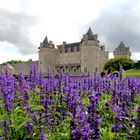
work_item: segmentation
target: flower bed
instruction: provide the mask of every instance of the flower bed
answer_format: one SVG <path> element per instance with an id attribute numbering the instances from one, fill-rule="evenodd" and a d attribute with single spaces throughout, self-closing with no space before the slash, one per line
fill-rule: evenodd
<path id="1" fill-rule="evenodd" d="M 46 140 L 44 139 L 53 140 L 85 140 L 100 139 L 104 140 L 121 139 L 140 139 L 140 78 L 128 78 L 122 79 L 122 77 L 110 76 L 105 75 L 104 78 L 98 75 L 83 77 L 71 77 L 63 74 L 61 70 L 58 72 L 58 76 L 56 77 L 49 72 L 48 74 L 48 78 L 43 78 L 40 73 L 37 72 L 35 67 L 32 68 L 26 81 L 21 73 L 16 80 L 7 70 L 5 74 L 0 73 L 0 139 L 4 140 L 13 139 L 17 140 L 21 139 L 24 140 L 28 139 L 33 140 Z"/>

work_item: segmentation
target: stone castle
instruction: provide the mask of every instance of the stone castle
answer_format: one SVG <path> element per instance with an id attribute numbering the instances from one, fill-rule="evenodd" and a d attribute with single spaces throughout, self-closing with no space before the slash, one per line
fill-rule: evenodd
<path id="1" fill-rule="evenodd" d="M 84 34 L 82 38 L 79 42 L 70 43 L 62 42 L 64 43 L 55 47 L 52 41 L 48 41 L 47 35 L 44 40 L 44 41 L 40 43 L 39 50 L 39 59 L 38 61 L 34 61 L 30 60 L 26 62 L 22 62 L 17 64 L 11 65 L 14 67 L 14 71 L 17 76 L 21 71 L 24 75 L 28 75 L 30 68 L 31 64 L 33 64 L 37 65 L 38 70 L 45 74 L 46 72 L 47 74 L 47 69 L 50 69 L 55 73 L 58 68 L 62 68 L 65 73 L 74 75 L 81 74 L 79 75 L 84 74 L 98 72 L 102 72 L 105 64 L 108 60 L 109 54 L 109 52 L 105 50 L 105 46 L 101 44 L 96 33 L 94 35 L 90 27 L 86 34 Z M 113 53 L 115 58 L 123 57 L 125 58 L 129 58 L 130 60 L 131 54 L 129 47 L 125 47 L 124 43 L 121 41 L 117 48 L 116 47 Z"/>
<path id="2" fill-rule="evenodd" d="M 56 48 L 51 40 L 48 43 L 48 40 L 47 35 L 45 38 L 43 42 L 41 44 L 40 42 L 39 53 L 38 70 L 44 73 L 45 73 L 47 69 L 51 68 L 54 72 L 57 68 L 62 68 L 65 73 L 72 74 L 83 74 L 89 72 L 89 73 L 100 72 L 103 70 L 104 66 L 104 64 L 108 61 L 109 53 L 109 52 L 105 50 L 105 46 L 100 44 L 97 34 L 93 34 L 93 33 L 90 27 L 86 34 L 84 34 L 82 39 L 78 42 L 70 43 L 63 42 L 63 44 L 59 45 L 58 44 Z"/>

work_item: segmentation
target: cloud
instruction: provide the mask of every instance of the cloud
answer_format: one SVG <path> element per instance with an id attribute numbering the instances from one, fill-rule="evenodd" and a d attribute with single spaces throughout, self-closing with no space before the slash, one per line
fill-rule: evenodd
<path id="1" fill-rule="evenodd" d="M 32 16 L 27 15 L 21 12 L 12 12 L 4 9 L 0 9 L 0 42 L 8 42 L 10 44 L 14 45 L 18 50 L 21 54 L 28 54 L 33 53 L 37 50 L 36 49 L 31 40 L 30 35 L 29 28 L 35 24 L 36 22 L 36 18 Z"/>
<path id="2" fill-rule="evenodd" d="M 100 40 L 103 39 L 104 43 L 105 43 L 107 48 L 109 51 L 113 51 L 119 44 L 123 40 L 127 47 L 128 45 L 132 51 L 140 51 L 140 47 L 139 49 L 140 43 L 140 20 L 140 2 L 137 0 L 131 1 L 129 0 L 122 3 L 120 2 L 117 6 L 113 5 L 110 5 L 110 7 L 106 7 L 98 17 L 97 19 L 92 22 L 93 31 L 95 31 L 99 36 Z"/>

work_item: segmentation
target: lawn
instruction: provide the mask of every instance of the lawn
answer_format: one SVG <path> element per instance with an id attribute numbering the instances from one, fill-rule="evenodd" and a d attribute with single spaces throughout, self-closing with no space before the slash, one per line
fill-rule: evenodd
<path id="1" fill-rule="evenodd" d="M 124 75 L 124 77 L 132 76 L 136 77 L 140 77 L 140 69 L 131 69 L 126 71 L 125 71 L 123 75 Z"/>

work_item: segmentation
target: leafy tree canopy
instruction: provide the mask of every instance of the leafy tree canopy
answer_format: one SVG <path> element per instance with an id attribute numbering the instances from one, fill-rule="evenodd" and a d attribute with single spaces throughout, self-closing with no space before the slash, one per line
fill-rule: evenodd
<path id="1" fill-rule="evenodd" d="M 10 60 L 12 61 L 8 61 L 0 64 L 1 66 L 7 64 L 7 63 L 11 65 L 14 64 L 20 63 L 24 61 L 18 60 Z"/>
<path id="2" fill-rule="evenodd" d="M 116 70 L 119 71 L 121 65 L 125 71 L 126 70 L 133 68 L 134 63 L 133 60 L 125 58 L 113 58 L 115 59 L 111 59 L 105 64 L 104 69 L 105 70 L 109 71 L 107 72 L 109 73 L 111 69 L 114 71 Z"/>
<path id="3" fill-rule="evenodd" d="M 139 69 L 140 69 L 140 60 L 138 60 L 138 61 L 134 63 L 134 68 Z"/>

